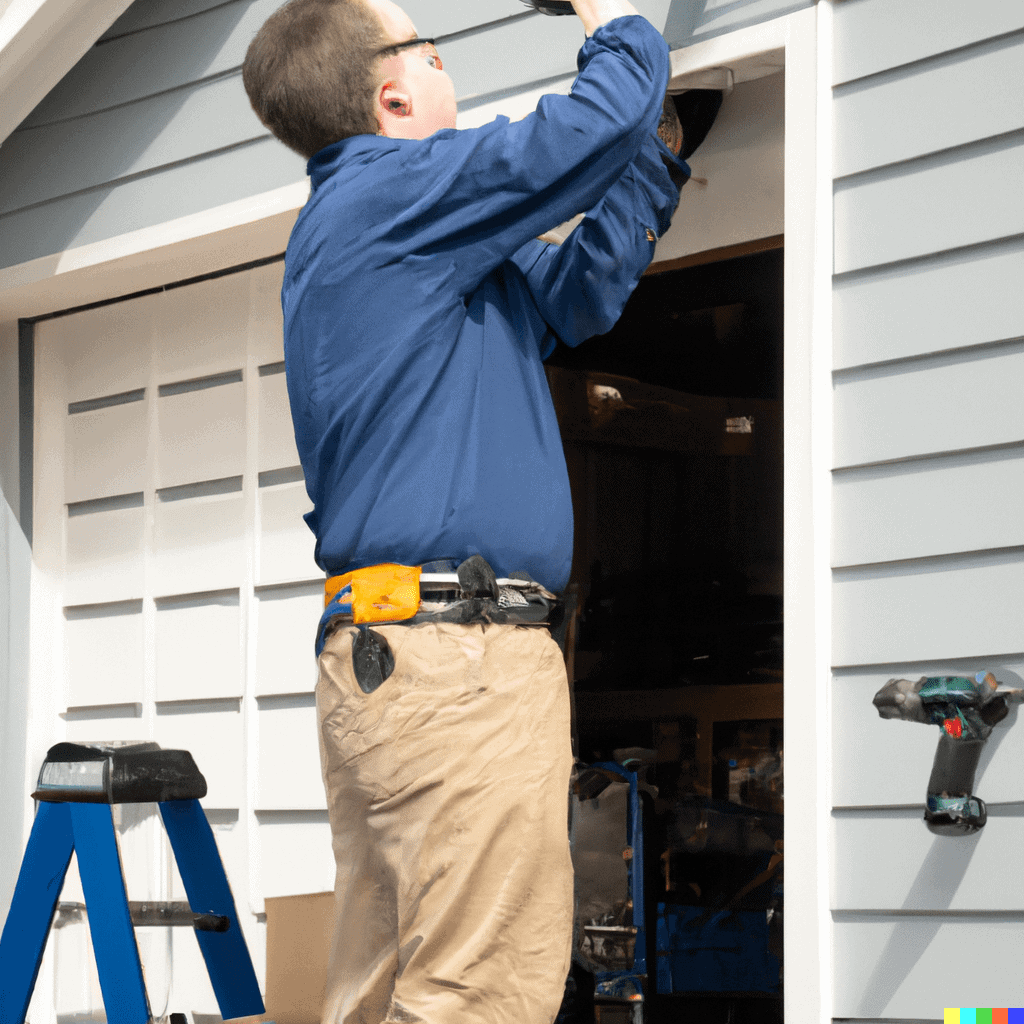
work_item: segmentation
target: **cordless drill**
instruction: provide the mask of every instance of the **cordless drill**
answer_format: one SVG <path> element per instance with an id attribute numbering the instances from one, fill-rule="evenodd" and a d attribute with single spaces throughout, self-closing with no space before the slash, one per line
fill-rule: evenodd
<path id="1" fill-rule="evenodd" d="M 995 725 L 1007 716 L 1010 705 L 1024 701 L 1024 689 L 997 691 L 998 683 L 991 672 L 978 672 L 973 678 L 952 676 L 923 677 L 915 682 L 904 679 L 890 679 L 872 699 L 881 717 L 939 725 L 941 732 L 928 785 L 924 818 L 930 831 L 943 836 L 969 835 L 980 830 L 987 821 L 985 802 L 971 792 L 982 750 Z"/>

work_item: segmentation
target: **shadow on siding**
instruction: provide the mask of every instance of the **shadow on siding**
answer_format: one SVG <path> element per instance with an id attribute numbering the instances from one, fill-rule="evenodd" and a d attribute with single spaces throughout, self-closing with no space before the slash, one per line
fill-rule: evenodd
<path id="1" fill-rule="evenodd" d="M 865 985 L 859 1011 L 865 1018 L 879 1018 L 948 919 L 940 915 L 923 919 L 919 916 L 895 926 Z M 963 881 L 983 832 L 955 839 L 937 836 L 923 861 L 901 909 L 908 911 L 927 909 L 938 910 L 949 909 L 956 893 Z M 1019 706 L 1013 706 L 1009 715 L 994 731 L 983 752 L 975 783 L 975 791 L 979 791 L 984 774 L 1010 730 L 1018 721 Z M 996 672 L 1004 687 L 1018 687 L 1023 684 L 1017 673 Z"/>

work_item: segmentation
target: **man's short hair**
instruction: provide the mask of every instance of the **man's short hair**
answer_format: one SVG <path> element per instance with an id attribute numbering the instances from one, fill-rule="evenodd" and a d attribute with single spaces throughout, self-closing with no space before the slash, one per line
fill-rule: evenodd
<path id="1" fill-rule="evenodd" d="M 258 117 L 279 140 L 308 159 L 324 147 L 354 135 L 377 133 L 379 126 L 375 111 L 376 72 L 380 62 L 377 52 L 389 43 L 378 15 L 361 0 L 290 0 L 267 20 L 250 44 L 243 65 L 243 82 L 251 104 Z"/>

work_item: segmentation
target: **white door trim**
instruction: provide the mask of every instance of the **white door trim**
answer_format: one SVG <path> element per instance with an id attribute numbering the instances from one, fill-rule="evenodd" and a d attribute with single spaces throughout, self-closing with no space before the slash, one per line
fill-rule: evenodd
<path id="1" fill-rule="evenodd" d="M 832 335 L 831 329 L 832 277 L 831 72 L 832 0 L 820 0 L 815 7 L 787 17 L 786 79 L 785 344 L 784 593 L 785 597 L 784 700 L 787 884 L 785 914 L 786 1022 L 828 1022 L 832 1015 L 832 932 L 829 900 L 831 719 L 829 713 L 831 626 L 830 537 L 831 533 Z"/>

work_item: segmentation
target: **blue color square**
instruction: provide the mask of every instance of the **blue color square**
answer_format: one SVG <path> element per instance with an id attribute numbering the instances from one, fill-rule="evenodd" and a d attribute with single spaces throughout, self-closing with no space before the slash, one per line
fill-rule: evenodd
<path id="1" fill-rule="evenodd" d="M 1024 1024 L 1024 1008 L 1012 1008 L 1008 1008 L 1008 1024 Z"/>
<path id="2" fill-rule="evenodd" d="M 960 1024 L 976 1024 L 976 1008 L 966 1008 L 960 1007 Z"/>

